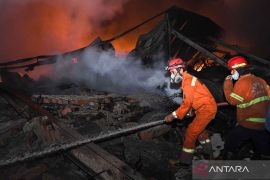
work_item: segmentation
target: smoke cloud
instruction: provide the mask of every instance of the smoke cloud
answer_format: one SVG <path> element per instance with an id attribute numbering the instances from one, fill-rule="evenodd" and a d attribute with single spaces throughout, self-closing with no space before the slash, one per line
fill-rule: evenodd
<path id="1" fill-rule="evenodd" d="M 4 61 L 44 54 L 53 54 L 76 49 L 85 46 L 99 34 L 96 30 L 102 27 L 114 18 L 114 16 L 119 16 L 123 10 L 123 5 L 129 0 L 79 0 L 53 0 L 55 1 L 43 0 L 0 0 L 0 37 L 1 41 L 0 46 L 0 60 Z"/>
<path id="2" fill-rule="evenodd" d="M 96 49 L 92 48 L 84 51 L 79 62 L 80 63 L 73 64 L 69 61 L 60 58 L 54 72 L 53 76 L 56 82 L 61 82 L 68 79 L 68 81 L 82 83 L 92 89 L 105 91 L 110 92 L 115 92 L 119 93 L 130 94 L 142 91 L 158 92 L 159 90 L 157 88 L 164 84 L 167 79 L 165 76 L 164 64 L 157 64 L 152 68 L 145 68 L 140 62 L 142 61 L 131 59 L 126 59 L 126 57 L 115 57 L 113 53 L 109 51 L 105 52 L 101 52 Z"/>
<path id="3" fill-rule="evenodd" d="M 270 1 L 266 0 L 255 1 L 253 0 L 146 0 L 138 0 L 134 1 L 126 0 L 82 0 L 78 1 L 74 0 L 56 0 L 52 1 L 46 0 L 0 0 L 0 62 L 39 55 L 56 54 L 80 48 L 87 45 L 99 35 L 102 39 L 107 39 L 128 29 L 148 18 L 174 5 L 175 5 L 208 17 L 225 29 L 225 40 L 229 43 L 238 45 L 247 51 L 266 59 L 270 59 L 269 48 L 270 32 L 270 25 L 268 22 L 270 15 L 269 7 Z M 138 36 L 150 30 L 158 20 L 141 27 L 125 37 L 113 42 L 118 52 L 123 51 L 127 52 L 131 50 L 136 43 Z M 40 72 L 46 75 L 46 71 L 41 67 L 29 74 L 37 79 Z"/>
<path id="4" fill-rule="evenodd" d="M 52 1 L 46 0 L 0 0 L 0 61 L 12 60 L 27 57 L 44 54 L 53 54 L 76 49 L 85 46 L 99 35 L 104 39 L 110 38 L 115 35 L 166 9 L 174 5 L 187 9 L 210 18 L 225 29 L 225 39 L 230 43 L 239 45 L 246 50 L 266 58 L 270 57 L 268 49 L 270 37 L 269 33 L 270 27 L 268 20 L 270 16 L 270 12 L 267 8 L 270 6 L 270 1 L 266 0 L 255 1 L 253 0 L 146 0 L 138 0 L 134 1 L 124 0 L 82 0 L 78 1 L 74 0 L 56 0 Z M 131 35 L 114 42 L 114 45 L 118 50 L 128 52 L 135 45 L 138 35 L 149 31 L 154 24 L 141 27 Z"/>

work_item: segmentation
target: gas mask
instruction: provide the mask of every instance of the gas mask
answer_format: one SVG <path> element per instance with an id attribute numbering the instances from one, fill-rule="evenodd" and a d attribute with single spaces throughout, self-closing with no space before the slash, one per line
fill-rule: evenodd
<path id="1" fill-rule="evenodd" d="M 171 80 L 171 83 L 180 83 L 182 80 L 183 79 L 181 75 L 178 73 L 177 74 L 171 73 L 171 78 L 170 76 Z"/>
<path id="2" fill-rule="evenodd" d="M 234 80 L 238 80 L 239 76 L 239 73 L 235 70 L 233 75 L 232 76 L 233 81 Z"/>

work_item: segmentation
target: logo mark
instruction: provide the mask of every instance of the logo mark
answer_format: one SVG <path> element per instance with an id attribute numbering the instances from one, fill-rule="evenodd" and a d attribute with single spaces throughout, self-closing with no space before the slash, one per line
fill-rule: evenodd
<path id="1" fill-rule="evenodd" d="M 206 162 L 202 162 L 202 163 L 195 167 L 193 169 L 194 172 L 204 177 L 205 177 L 209 175 L 205 172 L 209 172 L 207 171 L 208 169 L 208 163 Z"/>

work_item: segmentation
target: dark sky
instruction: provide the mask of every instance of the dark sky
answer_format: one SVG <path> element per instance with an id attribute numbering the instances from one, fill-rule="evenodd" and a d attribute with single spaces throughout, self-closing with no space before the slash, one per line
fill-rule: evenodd
<path id="1" fill-rule="evenodd" d="M 207 16 L 225 29 L 225 40 L 230 43 L 239 45 L 245 50 L 261 57 L 270 59 L 270 55 L 269 51 L 270 47 L 270 25 L 269 21 L 270 15 L 270 0 L 79 0 L 8 0 L 0 0 L 0 62 L 39 55 L 60 53 L 86 46 L 90 42 L 97 36 L 107 39 L 131 27 L 169 7 L 175 5 L 195 12 Z M 150 25 L 139 29 L 132 34 L 114 44 L 118 51 L 129 51 L 134 45 L 138 35 L 150 29 Z"/>

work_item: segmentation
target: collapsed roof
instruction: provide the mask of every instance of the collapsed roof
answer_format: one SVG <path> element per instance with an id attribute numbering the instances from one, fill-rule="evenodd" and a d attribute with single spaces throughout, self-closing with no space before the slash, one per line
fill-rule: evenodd
<path id="1" fill-rule="evenodd" d="M 214 46 L 214 43 L 207 37 L 212 37 L 219 38 L 223 31 L 218 25 L 208 18 L 186 10 L 177 7 L 173 7 L 168 10 L 166 15 L 157 26 L 154 27 L 151 31 L 140 36 L 138 39 L 135 49 L 130 52 L 130 56 L 140 57 L 146 63 L 154 63 L 150 61 L 156 61 L 159 59 L 167 60 L 173 57 L 179 57 L 188 60 L 192 58 L 197 51 L 189 45 L 179 39 L 174 35 L 170 34 L 172 30 L 175 30 L 199 44 L 204 44 L 210 46 Z M 162 52 L 164 54 L 159 54 Z"/>

